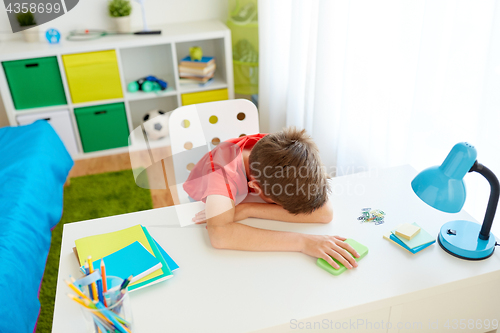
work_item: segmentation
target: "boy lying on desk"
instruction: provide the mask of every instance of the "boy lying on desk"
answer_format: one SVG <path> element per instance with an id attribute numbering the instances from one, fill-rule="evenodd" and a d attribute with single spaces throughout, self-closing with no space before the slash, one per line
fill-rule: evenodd
<path id="1" fill-rule="evenodd" d="M 358 258 L 359 254 L 349 245 L 343 242 L 346 238 L 338 236 L 314 235 L 261 229 L 248 226 L 236 222 L 251 217 L 289 222 L 312 223 L 330 223 L 333 215 L 331 204 L 328 197 L 329 187 L 327 174 L 322 166 L 317 147 L 311 138 L 303 131 L 290 128 L 276 133 L 248 135 L 223 142 L 201 159 L 192 170 L 188 179 L 184 184 L 184 189 L 192 199 L 206 202 L 205 210 L 197 214 L 192 220 L 197 223 L 206 223 L 211 243 L 215 248 L 254 251 L 296 251 L 318 258 L 323 258 L 335 268 L 340 268 L 331 257 L 336 259 L 349 269 L 357 267 L 357 263 L 348 251 Z M 259 196 L 267 203 L 240 203 L 247 195 Z"/>

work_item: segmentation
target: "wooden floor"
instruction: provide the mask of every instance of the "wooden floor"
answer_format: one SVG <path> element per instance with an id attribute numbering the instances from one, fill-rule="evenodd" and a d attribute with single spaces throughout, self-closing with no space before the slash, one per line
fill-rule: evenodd
<path id="1" fill-rule="evenodd" d="M 76 160 L 69 174 L 69 186 L 71 186 L 71 178 L 76 177 L 101 173 L 125 170 L 132 169 L 129 153 L 124 153 L 122 154 L 118 154 L 86 159 Z M 171 193 L 166 182 L 162 177 L 161 182 L 166 183 L 162 186 L 150 186 L 151 195 L 153 204 L 153 208 L 157 208 L 169 206 L 173 206 L 174 202 Z M 158 177 L 148 171 L 148 178 L 151 183 L 157 180 Z M 163 189 L 152 189 L 161 187 Z M 135 181 L 132 178 L 131 181 Z"/>

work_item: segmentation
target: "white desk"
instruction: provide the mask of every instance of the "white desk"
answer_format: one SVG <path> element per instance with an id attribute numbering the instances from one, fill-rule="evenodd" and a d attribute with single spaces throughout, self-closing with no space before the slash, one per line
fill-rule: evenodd
<path id="1" fill-rule="evenodd" d="M 181 267 L 169 281 L 131 293 L 131 300 L 136 331 L 140 333 L 169 332 L 247 332 L 259 330 L 267 332 L 332 332 L 337 324 L 337 332 L 399 332 L 398 323 L 406 324 L 405 332 L 486 332 L 483 319 L 500 319 L 500 252 L 498 248 L 488 260 L 476 262 L 464 261 L 448 255 L 436 244 L 416 255 L 411 255 L 382 238 L 382 234 L 403 222 L 417 222 L 430 233 L 437 235 L 442 224 L 454 218 L 472 219 L 467 213 L 451 214 L 442 213 L 426 205 L 411 190 L 410 182 L 417 172 L 409 166 L 394 168 L 332 179 L 333 191 L 334 219 L 329 225 L 298 224 L 252 219 L 243 222 L 256 227 L 315 234 L 336 234 L 353 238 L 369 247 L 369 252 L 357 268 L 335 277 L 316 266 L 316 259 L 300 253 L 266 253 L 219 250 L 211 248 L 205 226 L 177 227 L 174 208 L 170 207 L 70 224 L 64 226 L 53 328 L 53 332 L 84 332 L 79 323 L 81 315 L 79 307 L 66 297 L 68 289 L 63 280 L 71 274 L 77 276 L 78 270 L 72 250 L 75 239 L 101 233 L 109 232 L 139 224 L 147 226 L 151 234 Z M 379 208 L 386 212 L 385 224 L 360 223 L 357 219 L 363 207 Z M 479 320 L 483 326 L 479 329 L 451 330 L 454 318 L 460 326 L 460 319 L 473 319 L 476 327 Z M 376 324 L 386 327 L 389 320 L 394 328 L 376 329 Z M 439 329 L 428 329 L 429 324 L 436 325 L 436 319 Z M 451 329 L 444 328 L 447 319 Z M 349 329 L 338 330 L 340 324 Z M 356 328 L 351 324 L 361 320 Z"/>

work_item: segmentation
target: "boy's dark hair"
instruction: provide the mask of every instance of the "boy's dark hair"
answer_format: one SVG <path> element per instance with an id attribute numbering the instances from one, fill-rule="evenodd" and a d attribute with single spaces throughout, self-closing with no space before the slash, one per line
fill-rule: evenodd
<path id="1" fill-rule="evenodd" d="M 328 200 L 329 187 L 328 176 L 321 162 L 318 148 L 310 136 L 306 134 L 305 130 L 301 130 L 291 127 L 276 133 L 269 134 L 258 141 L 252 149 L 249 157 L 250 173 L 258 182 L 264 194 L 292 214 L 311 213 L 325 204 Z"/>

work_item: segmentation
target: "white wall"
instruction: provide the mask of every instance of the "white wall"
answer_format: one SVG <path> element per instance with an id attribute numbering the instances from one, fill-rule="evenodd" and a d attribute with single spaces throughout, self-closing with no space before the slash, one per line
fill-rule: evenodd
<path id="1" fill-rule="evenodd" d="M 171 23 L 176 23 L 215 19 L 225 22 L 227 15 L 228 0 L 145 0 L 146 14 L 148 25 L 163 25 Z M 50 28 L 57 28 L 65 36 L 68 31 L 75 29 L 113 29 L 113 23 L 107 13 L 107 0 L 80 0 L 76 7 L 61 17 L 40 26 L 40 30 L 44 31 Z M 14 39 L 21 39 L 20 33 L 12 34 L 4 5 L 0 3 L 0 47 L 7 47 L 2 42 Z M 139 4 L 132 0 L 133 9 L 132 14 L 132 26 L 137 29 L 141 29 L 142 25 L 142 19 L 141 10 Z M 3 104 L 0 104 L 0 127 L 8 125 L 8 123 Z"/>

